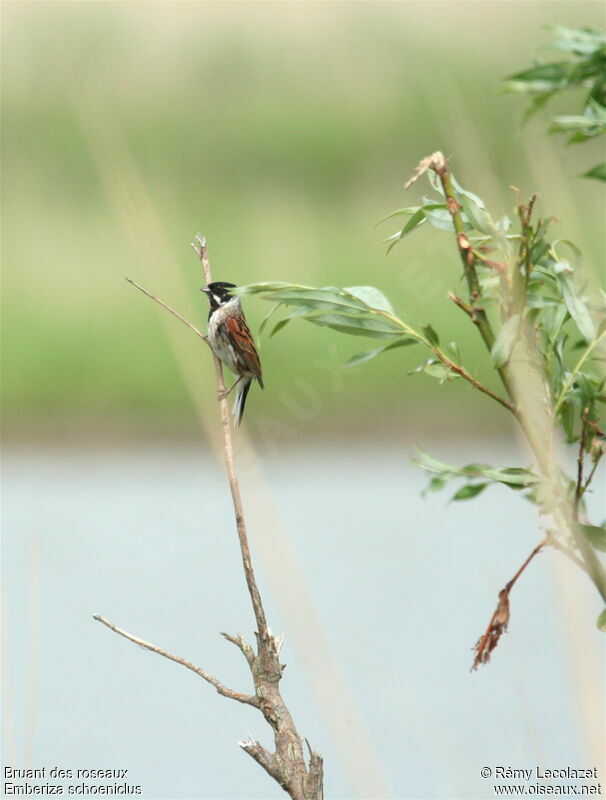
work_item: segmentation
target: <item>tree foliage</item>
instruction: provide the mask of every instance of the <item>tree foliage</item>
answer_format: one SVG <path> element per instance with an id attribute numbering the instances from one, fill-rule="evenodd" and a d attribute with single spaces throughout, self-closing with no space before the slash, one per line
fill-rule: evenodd
<path id="1" fill-rule="evenodd" d="M 568 133 L 568 144 L 583 143 L 606 132 L 606 34 L 594 28 L 586 27 L 575 30 L 555 25 L 551 29 L 555 37 L 549 48 L 567 56 L 562 60 L 546 62 L 537 59 L 531 67 L 513 74 L 506 79 L 506 91 L 531 96 L 525 112 L 524 120 L 528 119 L 551 100 L 555 96 L 577 89 L 583 92 L 581 107 L 577 113 L 551 116 L 549 133 Z M 583 176 L 606 182 L 606 162 L 601 162 L 585 172 Z"/>

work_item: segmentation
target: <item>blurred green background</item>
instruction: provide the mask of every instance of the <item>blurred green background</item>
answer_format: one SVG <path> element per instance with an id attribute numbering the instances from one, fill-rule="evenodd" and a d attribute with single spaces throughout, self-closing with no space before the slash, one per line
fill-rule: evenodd
<path id="1" fill-rule="evenodd" d="M 422 182 L 404 193 L 403 184 L 421 157 L 439 148 L 446 153 L 461 184 L 481 195 L 495 213 L 510 212 L 516 199 L 511 186 L 540 194 L 540 212 L 557 217 L 554 236 L 572 239 L 583 249 L 588 270 L 595 276 L 603 266 L 603 186 L 577 177 L 599 159 L 599 142 L 567 150 L 562 139 L 546 137 L 544 115 L 520 131 L 523 98 L 500 94 L 502 77 L 526 66 L 550 38 L 546 23 L 602 25 L 604 8 L 600 2 L 112 3 L 4 3 L 2 16 L 3 408 L 5 434 L 16 438 L 78 434 L 116 436 L 185 433 L 212 396 L 212 369 L 203 347 L 192 334 L 122 280 L 128 274 L 202 326 L 206 316 L 200 269 L 188 244 L 198 229 L 208 238 L 214 278 L 240 283 L 282 279 L 312 285 L 374 284 L 385 291 L 404 320 L 433 324 L 445 341 L 459 340 L 468 366 L 486 379 L 485 356 L 462 316 L 444 297 L 461 278 L 457 253 L 449 236 L 424 227 L 386 256 L 383 241 L 398 225 L 372 226 L 394 208 L 414 204 L 428 190 Z M 502 413 L 464 386 L 441 387 L 427 375 L 406 376 L 426 355 L 407 347 L 342 375 L 336 364 L 373 343 L 294 323 L 277 337 L 260 342 L 267 388 L 249 399 L 249 423 L 286 425 L 294 413 L 305 434 L 355 423 L 361 431 L 402 424 L 450 429 L 481 420 L 492 427 L 504 422 Z M 245 309 L 254 331 L 269 307 L 263 300 L 248 297 Z M 570 114 L 581 97 L 569 96 Z"/>

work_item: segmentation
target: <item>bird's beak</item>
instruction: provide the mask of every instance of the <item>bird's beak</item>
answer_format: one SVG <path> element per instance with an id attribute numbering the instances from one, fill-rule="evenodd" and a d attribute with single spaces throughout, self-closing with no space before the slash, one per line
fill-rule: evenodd
<path id="1" fill-rule="evenodd" d="M 208 294 L 210 293 L 210 289 L 209 291 L 208 287 L 203 287 L 199 290 L 202 292 Z"/>

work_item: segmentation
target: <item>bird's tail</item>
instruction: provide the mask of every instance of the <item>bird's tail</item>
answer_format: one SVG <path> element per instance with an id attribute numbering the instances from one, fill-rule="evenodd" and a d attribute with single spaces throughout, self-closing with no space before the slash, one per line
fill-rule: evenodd
<path id="1" fill-rule="evenodd" d="M 232 411 L 232 413 L 237 425 L 239 426 L 241 422 L 248 393 L 253 379 L 243 379 L 236 388 L 236 394 Z"/>

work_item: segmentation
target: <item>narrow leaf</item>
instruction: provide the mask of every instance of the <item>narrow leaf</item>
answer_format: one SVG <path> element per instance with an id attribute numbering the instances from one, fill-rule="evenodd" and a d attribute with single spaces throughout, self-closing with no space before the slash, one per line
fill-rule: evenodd
<path id="1" fill-rule="evenodd" d="M 437 475 L 431 479 L 427 485 L 421 493 L 424 498 L 428 492 L 432 492 L 439 491 L 447 485 L 449 478 L 444 476 L 439 476 Z"/>
<path id="2" fill-rule="evenodd" d="M 275 303 L 272 307 L 268 313 L 265 316 L 261 322 L 259 328 L 259 335 L 262 334 L 270 318 L 273 314 L 279 307 L 281 303 Z"/>
<path id="3" fill-rule="evenodd" d="M 353 287 L 345 287 L 343 291 L 360 300 L 367 306 L 372 309 L 381 310 L 394 314 L 394 310 L 390 302 L 380 290 L 372 286 L 355 286 Z"/>
<path id="4" fill-rule="evenodd" d="M 423 327 L 422 330 L 426 337 L 429 342 L 436 347 L 439 346 L 439 337 L 438 335 L 430 324 Z"/>
<path id="5" fill-rule="evenodd" d="M 452 498 L 452 501 L 457 501 L 471 499 L 481 493 L 490 484 L 486 483 L 470 484 L 464 486 L 456 492 Z"/>
<path id="6" fill-rule="evenodd" d="M 384 241 L 386 242 L 390 242 L 387 252 L 389 253 L 396 243 L 413 230 L 425 222 L 425 212 L 421 207 L 411 218 L 401 230 Z"/>
<path id="7" fill-rule="evenodd" d="M 341 332 L 378 338 L 391 337 L 401 332 L 401 327 L 384 317 L 376 317 L 341 314 L 322 314 L 311 314 L 305 317 L 309 321 L 317 325 L 330 327 Z"/>
<path id="8" fill-rule="evenodd" d="M 282 319 L 276 323 L 270 334 L 270 338 L 272 337 L 281 330 L 291 321 L 291 317 L 287 317 Z"/>
<path id="9" fill-rule="evenodd" d="M 586 538 L 594 548 L 606 553 L 606 529 L 603 527 L 588 525 L 580 525 L 579 527 Z"/>
<path id="10" fill-rule="evenodd" d="M 417 213 L 420 207 L 416 206 L 414 207 L 409 207 L 398 209 L 388 214 L 384 217 L 379 220 L 375 225 L 375 228 L 382 223 L 397 216 L 408 215 L 412 216 Z"/>
<path id="11" fill-rule="evenodd" d="M 466 194 L 463 194 L 461 199 L 463 208 L 468 219 L 473 228 L 488 236 L 494 235 L 495 231 L 495 227 L 493 222 L 486 210 L 477 203 Z"/>
<path id="12" fill-rule="evenodd" d="M 427 374 L 438 379 L 442 382 L 446 380 L 453 380 L 460 376 L 452 372 L 449 367 L 441 362 L 437 361 L 438 362 L 427 363 L 422 370 Z"/>
<path id="13" fill-rule="evenodd" d="M 583 177 L 594 179 L 606 182 L 606 162 L 597 165 L 583 174 Z"/>
<path id="14" fill-rule="evenodd" d="M 389 350 L 418 343 L 415 339 L 409 337 L 400 339 L 385 346 L 369 351 L 355 355 L 343 366 L 347 367 L 352 367 L 372 359 L 380 354 Z"/>
<path id="15" fill-rule="evenodd" d="M 581 334 L 588 340 L 593 340 L 595 336 L 595 327 L 588 310 L 583 300 L 579 297 L 566 274 L 560 275 L 560 284 L 563 298 L 567 309 L 571 316 L 574 320 Z"/>

